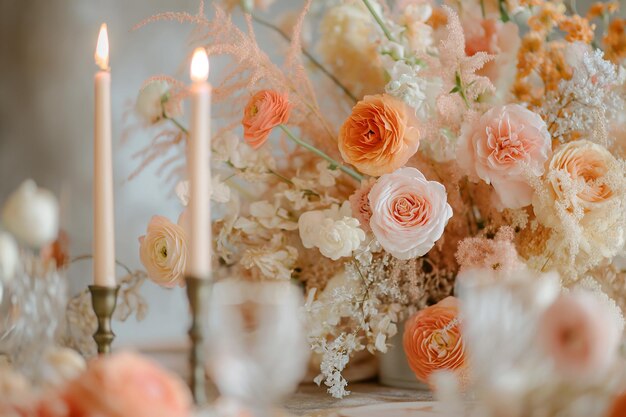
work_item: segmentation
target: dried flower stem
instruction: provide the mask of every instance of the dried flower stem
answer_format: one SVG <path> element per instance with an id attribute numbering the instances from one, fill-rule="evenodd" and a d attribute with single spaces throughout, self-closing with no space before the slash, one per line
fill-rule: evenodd
<path id="1" fill-rule="evenodd" d="M 304 55 L 309 59 L 312 64 L 316 67 L 344 92 L 352 101 L 357 102 L 357 98 L 348 89 L 348 88 L 341 83 L 334 74 L 333 74 L 318 61 L 306 48 L 302 47 L 301 50 Z M 292 42 L 290 36 L 283 31 L 282 29 L 254 14 L 251 14 L 252 19 L 256 22 L 266 27 L 271 29 L 277 33 L 288 42 Z"/>
<path id="2" fill-rule="evenodd" d="M 363 180 L 364 176 L 352 169 L 340 163 L 322 151 L 311 145 L 303 141 L 299 138 L 294 135 L 286 126 L 281 124 L 279 126 L 292 141 L 310 151 L 314 153 L 324 159 L 330 163 L 332 168 L 337 168 L 349 175 L 353 178 L 359 182 Z"/>

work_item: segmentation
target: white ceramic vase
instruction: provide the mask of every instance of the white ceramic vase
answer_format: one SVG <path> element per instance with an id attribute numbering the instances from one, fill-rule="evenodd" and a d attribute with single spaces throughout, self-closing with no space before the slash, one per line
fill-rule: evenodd
<path id="1" fill-rule="evenodd" d="M 380 383 L 386 386 L 398 388 L 402 388 L 420 390 L 429 390 L 427 385 L 417 380 L 414 374 L 410 368 L 403 348 L 403 343 L 404 323 L 398 324 L 398 332 L 394 337 L 389 340 L 389 348 L 387 353 L 380 355 L 380 362 L 379 377 Z"/>

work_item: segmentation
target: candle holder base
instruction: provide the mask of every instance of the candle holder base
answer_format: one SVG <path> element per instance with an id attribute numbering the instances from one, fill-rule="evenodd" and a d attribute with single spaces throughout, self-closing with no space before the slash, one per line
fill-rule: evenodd
<path id="1" fill-rule="evenodd" d="M 203 325 L 205 309 L 204 306 L 204 301 L 208 299 L 211 286 L 209 280 L 188 276 L 186 278 L 186 287 L 192 318 L 191 326 L 188 333 L 191 341 L 191 349 L 189 357 L 190 375 L 190 386 L 195 403 L 199 406 L 203 406 L 207 403 L 207 399 L 205 379 L 205 365 Z"/>
<path id="2" fill-rule="evenodd" d="M 117 301 L 117 297 L 120 286 L 112 287 L 92 285 L 88 287 L 91 294 L 93 310 L 97 319 L 98 327 L 93 337 L 97 345 L 98 354 L 109 354 L 111 350 L 111 346 L 115 336 L 112 330 L 111 322 L 113 314 L 115 310 Z"/>

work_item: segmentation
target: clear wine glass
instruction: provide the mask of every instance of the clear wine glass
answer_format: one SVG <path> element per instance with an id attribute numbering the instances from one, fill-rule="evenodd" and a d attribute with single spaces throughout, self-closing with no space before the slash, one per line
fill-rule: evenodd
<path id="1" fill-rule="evenodd" d="M 235 403 L 257 417 L 271 416 L 273 408 L 283 398 L 294 391 L 304 376 L 310 350 L 303 325 L 302 308 L 303 300 L 301 290 L 293 284 L 286 282 L 249 282 L 230 280 L 218 283 L 214 286 L 209 304 L 206 334 L 209 362 L 209 371 L 222 396 L 222 403 Z"/>

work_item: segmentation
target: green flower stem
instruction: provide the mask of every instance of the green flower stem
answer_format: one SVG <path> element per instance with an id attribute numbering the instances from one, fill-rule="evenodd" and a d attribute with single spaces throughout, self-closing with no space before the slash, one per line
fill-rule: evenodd
<path id="1" fill-rule="evenodd" d="M 292 141 L 310 151 L 329 162 L 331 166 L 339 169 L 353 178 L 359 182 L 363 180 L 364 176 L 352 169 L 338 162 L 328 155 L 315 147 L 303 141 L 299 138 L 294 135 L 286 126 L 281 124 L 279 126 Z"/>
<path id="2" fill-rule="evenodd" d="M 174 118 L 170 118 L 172 117 L 165 116 L 165 119 L 169 120 L 175 125 L 185 134 L 189 134 L 188 130 L 177 120 Z"/>
<path id="3" fill-rule="evenodd" d="M 378 24 L 389 41 L 395 42 L 395 40 L 386 26 L 384 22 L 377 12 L 374 8 L 370 1 L 371 0 L 363 0 L 363 2 Z"/>

